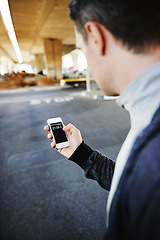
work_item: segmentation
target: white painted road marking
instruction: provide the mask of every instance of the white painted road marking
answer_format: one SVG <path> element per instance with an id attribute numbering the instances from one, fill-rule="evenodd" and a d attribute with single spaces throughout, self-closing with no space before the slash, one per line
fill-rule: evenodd
<path id="1" fill-rule="evenodd" d="M 45 102 L 45 103 L 50 104 L 52 101 L 56 103 L 68 102 L 74 100 L 74 98 L 70 96 L 66 96 L 68 97 L 58 97 L 54 98 L 40 99 L 35 99 L 30 101 L 30 105 L 36 105 L 41 104 Z"/>
<path id="2" fill-rule="evenodd" d="M 39 99 L 35 100 L 31 100 L 30 102 L 30 105 L 37 105 L 41 104 L 41 100 L 37 100 Z"/>

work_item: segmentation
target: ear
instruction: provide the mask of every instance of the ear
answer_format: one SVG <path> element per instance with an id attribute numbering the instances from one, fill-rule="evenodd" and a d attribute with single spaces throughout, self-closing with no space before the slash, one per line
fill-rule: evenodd
<path id="1" fill-rule="evenodd" d="M 92 43 L 94 47 L 98 49 L 97 50 L 101 56 L 104 56 L 106 54 L 107 44 L 107 37 L 105 33 L 106 31 L 105 32 L 105 27 L 100 24 L 96 22 L 95 22 L 90 21 L 85 24 L 85 30 L 87 34 L 88 38 L 88 42 L 89 40 L 91 45 Z"/>

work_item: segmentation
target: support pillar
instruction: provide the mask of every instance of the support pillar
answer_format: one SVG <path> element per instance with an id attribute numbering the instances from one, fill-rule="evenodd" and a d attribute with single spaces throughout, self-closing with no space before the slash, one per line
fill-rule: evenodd
<path id="1" fill-rule="evenodd" d="M 47 76 L 54 79 L 59 80 L 62 78 L 62 41 L 57 39 L 44 39 L 44 47 L 46 58 L 47 72 Z"/>
<path id="2" fill-rule="evenodd" d="M 73 67 L 75 71 L 78 70 L 78 54 L 76 53 L 71 53 L 73 63 Z"/>
<path id="3" fill-rule="evenodd" d="M 90 72 L 89 67 L 87 67 L 87 71 L 86 82 L 86 91 L 89 92 L 91 91 L 90 76 Z"/>
<path id="4" fill-rule="evenodd" d="M 35 54 L 35 61 L 37 73 L 43 72 L 44 68 L 45 68 L 44 61 L 44 55 L 42 54 Z"/>

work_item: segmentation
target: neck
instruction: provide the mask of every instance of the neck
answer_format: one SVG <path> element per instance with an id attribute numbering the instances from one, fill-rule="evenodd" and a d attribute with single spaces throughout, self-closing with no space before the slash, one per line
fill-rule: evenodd
<path id="1" fill-rule="evenodd" d="M 130 50 L 130 51 L 123 47 L 118 44 L 116 44 L 112 50 L 112 60 L 113 65 L 116 70 L 117 71 L 113 71 L 113 77 L 115 84 L 115 89 L 117 89 L 117 93 L 120 94 L 124 91 L 124 89 L 150 67 L 157 62 L 160 61 L 160 46 L 153 49 L 151 49 L 146 53 L 134 53 L 134 52 Z"/>

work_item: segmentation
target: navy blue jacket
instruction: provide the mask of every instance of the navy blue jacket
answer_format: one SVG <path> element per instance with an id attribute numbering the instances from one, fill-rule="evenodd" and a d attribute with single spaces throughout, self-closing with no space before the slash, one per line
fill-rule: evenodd
<path id="1" fill-rule="evenodd" d="M 160 240 L 160 108 L 159 108 L 150 124 L 140 135 L 135 142 L 125 167 L 112 202 L 109 217 L 109 226 L 106 230 L 104 240 L 116 240 L 120 239 L 127 240 Z M 77 149 L 69 159 L 75 162 L 84 169 L 86 177 L 96 180 L 100 185 L 107 190 L 110 190 L 113 174 L 114 174 L 115 162 L 96 151 L 93 150 L 83 142 Z"/>

